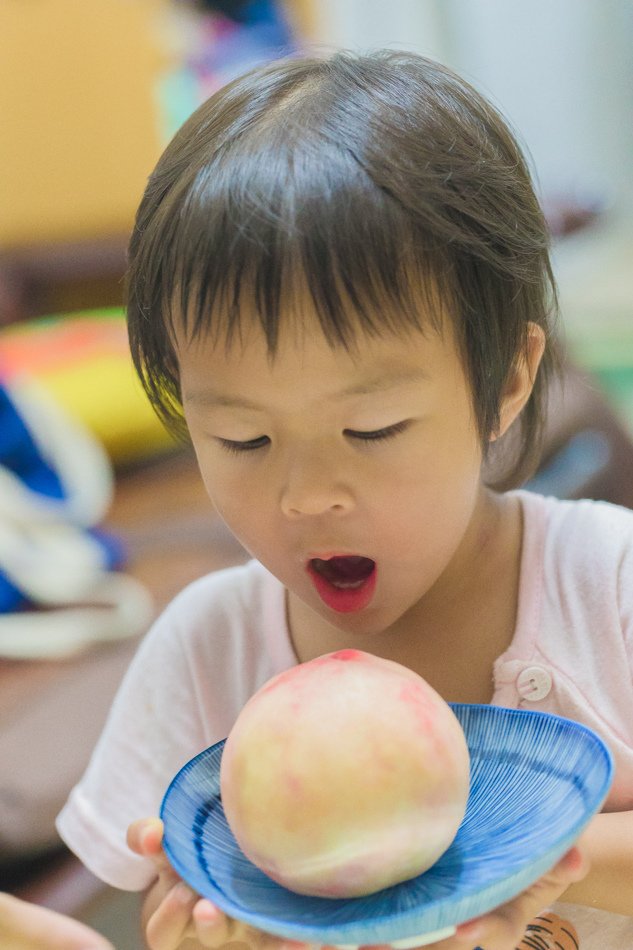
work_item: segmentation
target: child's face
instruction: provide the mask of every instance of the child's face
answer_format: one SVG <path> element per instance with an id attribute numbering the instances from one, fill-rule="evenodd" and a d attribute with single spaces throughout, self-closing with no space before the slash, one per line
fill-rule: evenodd
<path id="1" fill-rule="evenodd" d="M 220 515 L 247 550 L 269 569 L 292 593 L 338 629 L 361 633 L 384 632 L 420 601 L 431 588 L 462 570 L 482 494 L 480 479 L 482 453 L 469 388 L 450 327 L 441 336 L 431 330 L 371 340 L 361 336 L 356 353 L 330 347 L 318 329 L 299 338 L 283 330 L 278 353 L 270 359 L 261 330 L 252 327 L 228 351 L 206 339 L 178 346 L 184 411 L 208 494 Z M 357 558 L 322 564 L 333 556 Z"/>

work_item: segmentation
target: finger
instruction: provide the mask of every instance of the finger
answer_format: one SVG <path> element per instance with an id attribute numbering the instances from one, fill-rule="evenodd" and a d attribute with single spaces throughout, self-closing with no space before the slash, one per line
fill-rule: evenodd
<path id="1" fill-rule="evenodd" d="M 252 950 L 256 948 L 260 950 L 272 940 L 278 948 L 279 941 L 249 925 L 226 915 L 215 904 L 203 898 L 196 904 L 193 913 L 196 937 L 203 947 L 215 948 L 230 943 L 237 942 L 245 944 Z"/>
<path id="2" fill-rule="evenodd" d="M 192 921 L 192 913 L 199 896 L 180 880 L 165 896 L 156 910 L 149 919 L 146 928 L 146 940 L 150 950 L 174 950 L 188 937 L 193 936 L 195 932 Z"/>
<path id="3" fill-rule="evenodd" d="M 519 896 L 516 903 L 524 903 L 533 908 L 535 913 L 540 912 L 547 905 L 560 898 L 571 884 L 585 877 L 589 869 L 589 862 L 585 854 L 578 847 L 573 847 L 545 874 Z"/>
<path id="4" fill-rule="evenodd" d="M 127 831 L 127 845 L 137 854 L 148 857 L 158 854 L 162 848 L 163 824 L 159 818 L 153 817 L 139 819 L 131 823 Z"/>
<path id="5" fill-rule="evenodd" d="M 298 941 L 276 937 L 226 915 L 215 905 L 205 899 L 198 901 L 193 913 L 197 939 L 203 947 L 216 948 L 229 943 L 237 943 L 244 944 L 252 950 L 309 950 L 310 944 Z M 319 950 L 328 950 L 324 945 Z"/>
<path id="6" fill-rule="evenodd" d="M 127 843 L 129 848 L 138 855 L 151 859 L 158 871 L 173 871 L 162 846 L 163 834 L 163 824 L 160 819 L 152 817 L 137 820 L 130 825 L 127 832 Z"/>
<path id="7" fill-rule="evenodd" d="M 228 917 L 215 905 L 206 899 L 198 900 L 193 910 L 193 921 L 197 938 L 203 947 L 217 947 L 236 939 L 241 939 L 234 934 L 239 930 L 240 924 Z"/>
<path id="8" fill-rule="evenodd" d="M 569 883 L 574 883 L 583 879 L 587 874 L 590 868 L 590 863 L 588 858 L 586 852 L 575 846 L 569 850 L 552 870 L 552 872 L 559 875 L 562 874 L 568 879 Z"/>

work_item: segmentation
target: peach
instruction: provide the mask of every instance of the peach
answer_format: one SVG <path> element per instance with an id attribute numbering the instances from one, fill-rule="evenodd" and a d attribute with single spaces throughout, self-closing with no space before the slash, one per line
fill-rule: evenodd
<path id="1" fill-rule="evenodd" d="M 360 897 L 416 876 L 434 864 L 452 842 L 465 812 L 469 789 L 469 753 L 461 725 L 447 703 L 417 674 L 399 664 L 356 650 L 344 650 L 319 657 L 273 677 L 248 701 L 238 717 L 224 746 L 220 776 L 222 801 L 227 821 L 243 853 L 273 880 L 298 893 L 334 898 Z"/>

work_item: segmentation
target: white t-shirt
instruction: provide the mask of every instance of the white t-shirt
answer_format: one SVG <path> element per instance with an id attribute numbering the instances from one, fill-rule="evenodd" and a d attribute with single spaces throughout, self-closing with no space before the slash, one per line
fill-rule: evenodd
<path id="1" fill-rule="evenodd" d="M 153 864 L 129 852 L 125 842 L 127 826 L 136 819 L 157 814 L 165 790 L 180 767 L 204 748 L 227 736 L 244 703 L 267 679 L 297 663 L 287 628 L 284 587 L 255 561 L 200 578 L 175 598 L 144 639 L 123 682 L 89 766 L 57 820 L 58 829 L 65 842 L 96 875 L 115 887 L 133 890 L 147 888 L 154 876 Z M 520 490 L 524 527 L 517 621 L 512 643 L 494 664 L 494 704 L 547 711 L 585 723 L 601 735 L 613 753 L 616 765 L 615 780 L 606 805 L 608 810 L 633 810 L 633 512 L 604 503 L 559 501 Z M 553 909 L 573 922 L 581 937 L 580 950 L 622 950 L 633 945 L 633 920 L 560 903 Z"/>

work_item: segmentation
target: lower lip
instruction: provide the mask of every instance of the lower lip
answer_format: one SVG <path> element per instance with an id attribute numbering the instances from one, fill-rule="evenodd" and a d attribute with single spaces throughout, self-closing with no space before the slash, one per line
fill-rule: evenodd
<path id="1" fill-rule="evenodd" d="M 377 570 L 375 564 L 371 573 L 358 587 L 341 589 L 334 586 L 325 578 L 309 567 L 308 572 L 319 595 L 325 604 L 332 609 L 340 613 L 350 613 L 362 610 L 369 605 L 375 591 Z"/>

